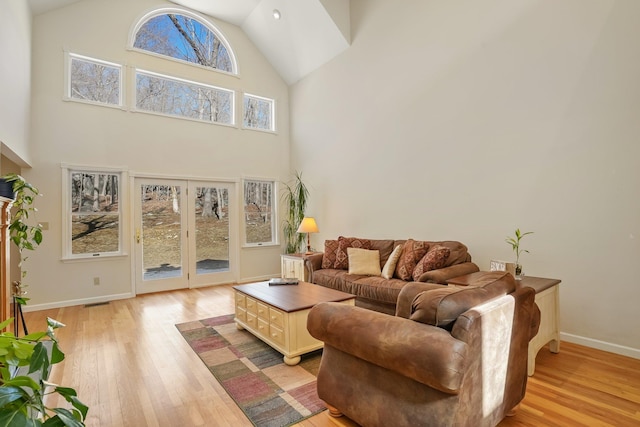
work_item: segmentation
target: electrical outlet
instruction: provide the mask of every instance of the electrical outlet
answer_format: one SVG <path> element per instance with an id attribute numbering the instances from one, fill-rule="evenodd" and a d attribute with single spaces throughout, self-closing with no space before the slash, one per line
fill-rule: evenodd
<path id="1" fill-rule="evenodd" d="M 100 279 L 99 277 L 95 277 L 94 276 L 93 281 L 94 286 L 96 286 L 100 285 Z"/>

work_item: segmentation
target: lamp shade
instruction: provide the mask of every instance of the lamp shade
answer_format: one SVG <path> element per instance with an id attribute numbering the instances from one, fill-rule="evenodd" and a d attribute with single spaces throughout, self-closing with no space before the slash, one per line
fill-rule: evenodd
<path id="1" fill-rule="evenodd" d="M 318 233 L 319 231 L 318 227 L 314 218 L 312 217 L 304 217 L 299 226 L 297 230 L 298 233 Z"/>

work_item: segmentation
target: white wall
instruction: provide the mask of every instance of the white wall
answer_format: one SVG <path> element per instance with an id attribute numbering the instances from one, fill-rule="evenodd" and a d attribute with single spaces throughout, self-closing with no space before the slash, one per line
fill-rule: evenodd
<path id="1" fill-rule="evenodd" d="M 314 246 L 321 250 L 324 239 L 345 235 L 378 238 L 454 239 L 467 244 L 475 262 L 487 270 L 490 259 L 513 260 L 513 252 L 503 240 L 517 228 L 536 232 L 522 242 L 530 252 L 521 258 L 526 275 L 561 278 L 561 330 L 565 339 L 640 357 L 640 324 L 637 319 L 640 283 L 637 265 L 640 258 L 640 53 L 640 2 L 633 0 L 554 0 L 414 1 L 351 0 L 353 46 L 338 57 L 291 88 L 292 166 L 302 171 L 311 189 L 310 214 L 316 215 L 321 233 L 312 237 Z"/>
<path id="2" fill-rule="evenodd" d="M 1 145 L 0 152 L 16 163 L 27 164 L 28 160 L 29 114 L 30 92 L 31 40 L 31 18 L 28 3 L 24 1 L 2 1 L 0 5 L 0 55 L 1 59 L 0 64 L 0 140 Z"/>
<path id="3" fill-rule="evenodd" d="M 237 26 L 214 21 L 235 50 L 241 75 L 235 77 L 169 61 L 126 49 L 130 28 L 146 12 L 157 6 L 176 7 L 173 3 L 148 0 L 93 0 L 80 2 L 35 17 L 33 24 L 32 150 L 33 168 L 26 176 L 45 196 L 39 202 L 38 220 L 50 224 L 40 248 L 32 254 L 27 266 L 30 302 L 26 309 L 90 302 L 131 295 L 132 257 L 68 263 L 62 262 L 62 205 L 61 163 L 102 167 L 126 167 L 131 173 L 219 179 L 240 181 L 244 176 L 287 180 L 289 176 L 288 87 Z M 184 78 L 269 97 L 276 99 L 278 115 L 277 134 L 259 132 L 64 101 L 64 50 L 105 60 L 154 71 L 168 73 Z M 266 247 L 258 249 L 239 249 L 239 281 L 278 274 L 280 247 Z M 122 205 L 126 223 L 131 223 L 130 207 L 124 201 Z M 130 236 L 125 236 L 126 249 L 131 255 Z M 129 68 L 127 86 L 132 87 L 133 74 Z M 100 277 L 100 286 L 93 286 L 93 277 Z M 239 112 L 242 96 L 237 99 Z"/>

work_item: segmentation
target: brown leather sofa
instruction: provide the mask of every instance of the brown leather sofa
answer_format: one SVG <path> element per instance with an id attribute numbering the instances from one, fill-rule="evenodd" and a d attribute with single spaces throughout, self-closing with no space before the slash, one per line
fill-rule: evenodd
<path id="1" fill-rule="evenodd" d="M 388 279 L 378 276 L 350 274 L 346 265 L 341 268 L 326 267 L 327 257 L 333 241 L 327 240 L 325 244 L 325 252 L 305 256 L 305 264 L 310 282 L 356 295 L 356 306 L 365 308 L 393 315 L 396 310 L 396 303 L 401 290 L 415 279 L 406 280 L 400 279 L 396 273 Z M 429 248 L 444 247 L 449 250 L 449 255 L 443 267 L 425 272 L 418 277 L 416 281 L 433 284 L 429 288 L 439 288 L 449 279 L 479 271 L 478 266 L 471 261 L 471 257 L 466 246 L 459 241 L 425 241 Z M 370 244 L 367 249 L 379 251 L 381 270 L 396 246 L 405 244 L 408 240 L 382 240 L 366 239 Z"/>
<path id="2" fill-rule="evenodd" d="M 525 395 L 527 380 L 527 350 L 529 341 L 538 332 L 540 313 L 534 301 L 535 293 L 532 288 L 517 288 L 512 275 L 502 272 L 488 273 L 471 287 L 424 290 L 421 283 L 410 283 L 401 290 L 397 316 L 392 316 L 356 307 L 332 303 L 317 304 L 308 316 L 308 329 L 312 335 L 325 343 L 317 380 L 318 395 L 329 407 L 332 416 L 343 414 L 364 427 L 443 426 L 495 426 L 511 411 L 515 409 Z"/>

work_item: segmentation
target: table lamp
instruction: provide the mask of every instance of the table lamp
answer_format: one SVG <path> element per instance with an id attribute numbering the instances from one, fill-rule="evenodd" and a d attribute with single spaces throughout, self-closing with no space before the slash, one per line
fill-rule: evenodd
<path id="1" fill-rule="evenodd" d="M 298 233 L 307 233 L 307 255 L 312 253 L 310 245 L 310 233 L 318 233 L 319 231 L 318 227 L 314 218 L 312 217 L 304 217 L 299 226 L 297 230 Z"/>

